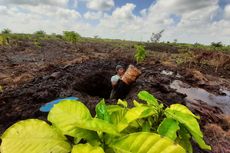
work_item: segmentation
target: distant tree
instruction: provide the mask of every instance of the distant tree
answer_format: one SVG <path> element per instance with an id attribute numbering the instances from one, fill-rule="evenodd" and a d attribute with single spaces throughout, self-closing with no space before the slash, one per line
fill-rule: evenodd
<path id="1" fill-rule="evenodd" d="M 176 40 L 175 38 L 173 42 L 176 44 L 178 42 L 177 38 Z"/>
<path id="2" fill-rule="evenodd" d="M 161 37 L 162 37 L 162 33 L 166 30 L 162 29 L 164 30 L 159 31 L 161 32 L 156 33 L 152 33 L 152 35 L 150 39 L 151 42 L 155 43 L 159 42 Z"/>
<path id="3" fill-rule="evenodd" d="M 203 45 L 197 42 L 195 43 L 194 44 L 195 47 L 199 47 Z"/>
<path id="4" fill-rule="evenodd" d="M 99 35 L 95 35 L 94 38 L 97 39 L 99 38 Z"/>
<path id="5" fill-rule="evenodd" d="M 63 36 L 61 34 L 57 34 L 56 37 L 56 38 L 61 39 L 63 39 Z"/>
<path id="6" fill-rule="evenodd" d="M 213 47 L 223 47 L 223 46 L 222 42 L 212 42 L 211 45 Z"/>
<path id="7" fill-rule="evenodd" d="M 63 36 L 66 41 L 70 41 L 68 42 L 74 43 L 80 40 L 81 36 L 77 33 L 73 31 L 65 31 L 63 32 L 64 36 Z"/>
<path id="8" fill-rule="evenodd" d="M 38 30 L 40 31 L 36 31 L 34 34 L 34 35 L 42 37 L 46 35 L 46 32 L 42 30 Z"/>
<path id="9" fill-rule="evenodd" d="M 5 30 L 4 28 L 1 32 L 1 34 L 9 34 L 13 32 L 9 29 L 7 27 Z"/>

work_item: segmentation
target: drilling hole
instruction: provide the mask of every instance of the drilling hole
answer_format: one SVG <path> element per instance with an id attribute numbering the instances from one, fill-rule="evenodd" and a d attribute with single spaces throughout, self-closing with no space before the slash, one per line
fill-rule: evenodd
<path id="1" fill-rule="evenodd" d="M 82 79 L 81 82 L 75 84 L 75 90 L 82 92 L 84 92 L 91 96 L 97 96 L 101 98 L 106 98 L 107 100 L 110 96 L 110 93 L 112 89 L 112 88 L 111 84 L 110 79 L 112 75 L 111 73 L 107 72 L 98 72 L 91 75 L 87 76 Z"/>

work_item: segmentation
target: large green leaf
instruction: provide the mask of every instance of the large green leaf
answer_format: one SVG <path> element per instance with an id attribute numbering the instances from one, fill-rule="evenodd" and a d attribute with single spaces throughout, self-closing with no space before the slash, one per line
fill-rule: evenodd
<path id="1" fill-rule="evenodd" d="M 146 91 L 140 91 L 138 94 L 138 98 L 142 100 L 147 102 L 147 104 L 155 106 L 158 106 L 159 105 L 158 101 L 153 95 Z"/>
<path id="2" fill-rule="evenodd" d="M 104 151 L 101 147 L 97 146 L 92 146 L 89 144 L 80 144 L 73 146 L 72 152 L 70 153 L 104 153 Z"/>
<path id="3" fill-rule="evenodd" d="M 187 114 L 189 114 L 198 119 L 200 119 L 200 117 L 195 115 L 196 114 L 194 114 L 185 106 L 181 104 L 172 104 L 174 105 L 170 105 L 170 109 L 174 110 Z"/>
<path id="4" fill-rule="evenodd" d="M 92 119 L 91 115 L 88 109 L 84 104 L 79 101 L 71 100 L 64 100 L 59 103 L 55 105 L 54 106 L 51 110 L 48 115 L 48 120 L 54 124 L 56 126 L 66 135 L 72 136 L 74 137 L 78 131 L 78 127 L 79 123 L 84 122 L 88 120 Z"/>
<path id="5" fill-rule="evenodd" d="M 55 105 L 51 110 L 48 116 L 48 120 L 51 122 L 63 132 L 63 134 L 69 135 L 75 137 L 77 132 L 78 132 L 78 128 L 80 128 L 94 131 L 103 132 L 111 134 L 118 135 L 119 133 L 117 132 L 115 127 L 111 124 L 103 120 L 95 118 L 92 118 L 89 111 L 85 106 L 85 105 L 78 101 L 72 100 L 65 100 Z"/>
<path id="6" fill-rule="evenodd" d="M 153 108 L 149 106 L 141 106 L 137 107 L 134 107 L 126 112 L 125 116 L 124 117 L 121 121 L 117 126 L 119 131 L 121 131 L 125 129 L 130 123 L 138 119 L 144 118 L 147 117 L 154 115 L 158 114 L 157 113 L 157 111 Z"/>
<path id="7" fill-rule="evenodd" d="M 110 122 L 110 116 L 109 116 L 105 102 L 105 101 L 103 98 L 96 106 L 96 113 L 98 118 L 106 121 Z"/>
<path id="8" fill-rule="evenodd" d="M 165 118 L 161 123 L 158 128 L 157 131 L 160 135 L 165 136 L 173 140 L 175 140 L 177 137 L 177 131 L 180 129 L 178 121 L 175 120 L 171 118 Z"/>
<path id="9" fill-rule="evenodd" d="M 6 130 L 2 137 L 1 136 L 2 141 L 1 148 L 1 153 L 52 153 L 50 152 L 57 153 L 66 153 L 70 152 L 71 148 L 65 137 L 58 132 L 57 129 L 54 128 L 49 125 L 45 122 L 40 120 L 34 119 L 28 119 L 30 120 L 21 121 L 16 123 Z"/>
<path id="10" fill-rule="evenodd" d="M 180 130 L 178 131 L 179 137 L 179 144 L 189 153 L 193 153 L 193 150 L 192 145 L 190 141 L 191 137 L 189 133 L 183 125 L 180 125 Z"/>
<path id="11" fill-rule="evenodd" d="M 200 129 L 199 124 L 194 116 L 188 113 L 179 111 L 176 109 L 170 107 L 165 110 L 165 115 L 170 118 L 172 118 L 176 120 L 185 126 L 191 134 L 201 148 L 204 149 L 211 150 L 211 147 L 208 145 L 206 145 L 203 139 L 203 135 Z"/>
<path id="12" fill-rule="evenodd" d="M 111 145 L 112 149 L 113 147 L 116 153 L 186 153 L 186 151 L 180 146 L 174 143 L 175 142 L 171 140 L 165 137 L 166 138 L 161 138 L 161 136 L 157 134 L 153 133 L 145 132 L 138 132 L 140 133 L 135 133 L 127 135 L 119 139 L 114 141 Z"/>

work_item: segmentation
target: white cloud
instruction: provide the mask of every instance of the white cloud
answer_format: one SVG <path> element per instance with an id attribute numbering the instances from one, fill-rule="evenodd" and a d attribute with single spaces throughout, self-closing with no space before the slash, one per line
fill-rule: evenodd
<path id="1" fill-rule="evenodd" d="M 147 9 L 142 9 L 140 12 L 140 13 L 142 16 L 146 16 L 147 14 Z"/>
<path id="2" fill-rule="evenodd" d="M 107 11 L 114 7 L 115 5 L 114 1 L 112 0 L 88 0 L 87 4 L 87 8 L 92 9 L 90 10 L 103 11 Z"/>
<path id="3" fill-rule="evenodd" d="M 100 12 L 93 12 L 89 11 L 84 14 L 84 18 L 90 20 L 95 20 L 100 19 L 103 15 L 103 13 L 99 11 Z"/>
<path id="4" fill-rule="evenodd" d="M 128 19 L 132 19 L 136 16 L 133 14 L 133 11 L 135 8 L 137 6 L 131 3 L 127 3 L 127 4 L 123 6 L 120 8 L 116 8 L 116 10 L 112 13 L 112 17 L 119 19 L 125 19 L 130 20 Z"/>
<path id="5" fill-rule="evenodd" d="M 187 0 L 168 0 L 167 2 L 163 0 L 158 0 L 156 4 L 152 5 L 149 9 L 144 21 L 146 22 L 145 26 L 148 30 L 152 27 L 155 27 L 151 29 L 158 31 L 161 29 L 165 29 L 166 30 L 163 36 L 163 40 L 169 40 L 171 41 L 176 38 L 181 42 L 187 42 L 192 43 L 197 42 L 204 43 L 208 43 L 222 39 L 224 43 L 229 43 L 227 39 L 228 34 L 226 26 L 229 23 L 223 20 L 217 21 L 212 21 L 217 12 L 220 8 L 217 0 L 197 0 L 193 1 Z M 176 15 L 180 18 L 179 22 L 174 20 L 172 15 Z"/>
<path id="6" fill-rule="evenodd" d="M 112 32 L 113 30 L 117 30 L 116 32 L 114 31 L 116 34 L 116 35 L 122 31 L 124 31 L 126 29 L 126 25 L 132 22 L 133 22 L 136 17 L 133 13 L 134 8 L 136 7 L 135 5 L 131 3 L 127 3 L 127 4 L 119 8 L 116 8 L 112 13 L 112 15 L 110 15 L 106 14 L 100 21 L 99 28 L 104 29 L 108 28 L 108 31 Z M 133 26 L 134 28 L 134 25 Z"/>
<path id="7" fill-rule="evenodd" d="M 193 11 L 201 9 L 208 7 L 214 4 L 215 6 L 218 2 L 218 0 L 185 0 L 166 0 L 168 1 L 162 0 L 158 0 L 156 4 L 152 6 L 152 9 L 155 9 L 168 12 L 179 13 L 179 14 Z"/>
<path id="8" fill-rule="evenodd" d="M 138 40 L 149 40 L 152 32 L 158 32 L 163 29 L 165 29 L 162 40 L 167 41 L 171 41 L 176 38 L 180 42 L 187 42 L 192 43 L 197 42 L 204 43 L 208 43 L 215 41 L 222 41 L 223 43 L 230 44 L 229 40 L 230 34 L 230 4 L 224 8 L 218 6 L 218 0 L 158 0 L 150 6 L 140 11 L 140 15 L 135 14 L 134 11 L 136 4 L 128 3 L 120 7 L 115 8 L 114 0 L 83 0 L 88 8 L 87 12 L 81 15 L 80 13 L 73 9 L 68 8 L 67 5 L 76 4 L 80 0 L 60 0 L 56 1 L 52 0 L 30 0 L 32 1 L 24 0 L 19 1 L 15 0 L 0 0 L 0 29 L 5 28 L 9 28 L 15 32 L 33 32 L 42 29 L 49 33 L 55 32 L 56 33 L 66 30 L 73 30 L 78 32 L 84 36 L 91 36 L 98 35 L 102 37 L 121 39 Z M 214 18 L 218 11 L 222 10 L 223 17 L 217 20 Z M 90 20 L 95 20 L 98 22 L 90 22 Z M 107 10 L 113 10 L 111 12 Z M 96 25 L 93 23 L 99 23 Z M 82 15 L 84 19 L 81 18 Z"/>
<path id="9" fill-rule="evenodd" d="M 68 0 L 0 0 L 0 4 L 9 5 L 33 5 L 33 6 L 40 5 L 48 5 L 57 6 L 66 7 L 68 2 Z"/>
<path id="10" fill-rule="evenodd" d="M 9 28 L 13 30 L 15 32 L 20 32 L 31 33 L 38 30 L 44 30 L 49 33 L 58 32 L 60 33 L 64 30 L 72 30 L 81 17 L 79 13 L 74 10 L 46 5 L 30 6 L 32 5 L 22 6 L 1 6 L 0 4 L 0 15 L 1 21 L 4 21 L 4 23 L 0 24 L 0 28 Z M 78 25 L 81 26 L 80 22 Z"/>
<path id="11" fill-rule="evenodd" d="M 165 29 L 162 40 L 168 41 L 166 40 L 172 41 L 176 38 L 181 42 L 186 42 L 193 43 L 197 42 L 204 43 L 209 43 L 213 41 L 222 41 L 225 43 L 229 44 L 229 30 L 228 26 L 230 27 L 229 21 L 223 19 L 219 21 L 213 21 L 214 16 L 220 8 L 217 0 L 195 0 L 195 2 L 190 0 L 159 0 L 148 8 L 140 12 L 142 16 L 135 16 L 133 13 L 135 6 L 134 4 L 125 5 L 120 8 L 116 8 L 111 15 L 108 15 L 101 19 L 99 25 L 96 29 L 100 36 L 100 33 L 106 37 L 107 37 L 136 40 L 149 40 L 152 32 L 157 32 L 163 29 Z M 175 15 L 180 18 L 177 22 L 172 16 Z"/>
<path id="12" fill-rule="evenodd" d="M 224 10 L 224 16 L 226 19 L 230 19 L 230 4 L 226 6 Z"/>

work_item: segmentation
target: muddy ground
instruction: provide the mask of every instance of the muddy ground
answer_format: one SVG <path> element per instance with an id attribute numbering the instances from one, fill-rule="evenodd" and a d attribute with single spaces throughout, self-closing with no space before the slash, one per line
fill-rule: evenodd
<path id="1" fill-rule="evenodd" d="M 230 152 L 229 148 L 230 144 L 230 121 L 229 114 L 225 112 L 216 106 L 211 106 L 204 102 L 197 100 L 195 103 L 189 102 L 185 99 L 186 95 L 179 93 L 174 89 L 170 88 L 170 84 L 175 80 L 180 80 L 194 87 L 202 88 L 215 95 L 226 95 L 219 90 L 223 88 L 230 91 L 230 69 L 229 54 L 217 53 L 210 54 L 205 51 L 194 51 L 195 56 L 193 62 L 186 62 L 182 64 L 175 62 L 174 55 L 178 56 L 182 54 L 178 48 L 170 48 L 162 46 L 148 46 L 148 57 L 142 64 L 136 64 L 133 59 L 134 49 L 133 45 L 125 45 L 114 43 L 104 43 L 102 42 L 70 44 L 63 41 L 42 41 L 40 46 L 34 45 L 32 41 L 20 41 L 14 45 L 4 46 L 0 47 L 0 84 L 4 89 L 3 93 L 0 93 L 0 135 L 7 128 L 18 120 L 33 118 L 45 119 L 48 114 L 39 112 L 39 107 L 47 102 L 61 97 L 76 96 L 89 107 L 94 115 L 94 107 L 101 98 L 106 98 L 108 103 L 114 103 L 113 100 L 108 99 L 111 90 L 110 77 L 115 73 L 114 69 L 115 65 L 120 64 L 127 66 L 130 64 L 136 65 L 143 73 L 132 86 L 131 90 L 126 98 L 129 102 L 136 97 L 137 93 L 141 90 L 146 90 L 150 92 L 167 106 L 174 103 L 181 103 L 189 106 L 194 113 L 201 116 L 200 122 L 203 130 L 205 139 L 213 148 L 212 152 L 219 153 L 225 153 Z M 201 57 L 204 54 L 204 60 L 210 60 L 223 58 L 225 62 L 218 64 L 218 69 L 211 64 L 203 63 Z M 162 73 L 163 69 L 174 73 L 169 75 Z M 195 152 L 206 152 L 201 150 L 194 144 Z"/>

